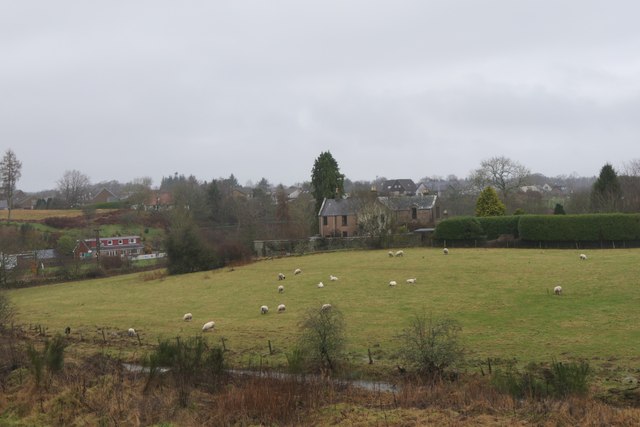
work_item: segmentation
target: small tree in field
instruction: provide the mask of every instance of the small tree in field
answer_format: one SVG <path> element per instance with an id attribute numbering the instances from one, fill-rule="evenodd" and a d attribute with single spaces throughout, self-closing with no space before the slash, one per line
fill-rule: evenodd
<path id="1" fill-rule="evenodd" d="M 419 375 L 431 379 L 441 377 L 445 370 L 460 363 L 463 359 L 463 350 L 458 338 L 461 328 L 458 322 L 449 318 L 434 319 L 423 314 L 415 316 L 411 319 L 409 327 L 405 328 L 399 337 L 401 342 L 400 354 L 405 364 Z"/>
<path id="2" fill-rule="evenodd" d="M 476 203 L 476 216 L 482 217 L 491 216 L 503 216 L 506 212 L 506 207 L 500 200 L 495 190 L 491 187 L 486 187 L 480 194 Z"/>
<path id="3" fill-rule="evenodd" d="M 334 372 L 339 369 L 341 363 L 344 359 L 345 341 L 345 327 L 342 313 L 335 306 L 328 309 L 310 309 L 306 314 L 300 325 L 301 329 L 301 336 L 298 344 L 298 348 L 304 355 L 307 366 L 311 369 L 323 372 Z"/>
<path id="4" fill-rule="evenodd" d="M 565 215 L 566 213 L 562 204 L 558 203 L 556 203 L 554 210 L 554 215 Z"/>

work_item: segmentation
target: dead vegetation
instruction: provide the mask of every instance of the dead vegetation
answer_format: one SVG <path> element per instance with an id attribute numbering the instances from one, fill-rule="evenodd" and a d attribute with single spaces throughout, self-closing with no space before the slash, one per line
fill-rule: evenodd
<path id="1" fill-rule="evenodd" d="M 150 383 L 148 373 L 143 370 L 133 371 L 125 368 L 122 361 L 102 350 L 92 354 L 74 352 L 72 344 L 68 348 L 63 369 L 50 372 L 47 382 L 37 382 L 25 350 L 30 346 L 40 350 L 44 348 L 44 337 L 13 330 L 5 330 L 0 341 L 0 419 L 16 425 L 150 425 L 167 423 L 184 426 L 251 425 L 425 425 L 640 425 L 640 402 L 638 389 L 628 388 L 627 393 L 635 394 L 635 398 L 616 405 L 604 402 L 593 390 L 586 396 L 557 399 L 517 398 L 499 391 L 492 384 L 489 377 L 478 374 L 463 375 L 454 380 L 433 380 L 423 383 L 399 374 L 397 388 L 395 392 L 368 391 L 346 383 L 340 383 L 317 377 L 292 376 L 288 377 L 250 376 L 225 373 L 216 377 L 216 383 L 213 387 L 205 377 L 190 384 L 189 405 L 181 405 L 181 390 L 170 373 L 156 375 Z"/>

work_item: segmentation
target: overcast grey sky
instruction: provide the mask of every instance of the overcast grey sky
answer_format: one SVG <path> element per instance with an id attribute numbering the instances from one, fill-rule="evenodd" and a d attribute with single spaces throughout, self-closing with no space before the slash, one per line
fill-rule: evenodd
<path id="1" fill-rule="evenodd" d="M 561 174 L 595 175 L 606 161 L 620 168 L 625 161 L 640 157 L 640 3 L 636 1 L 543 0 L 289 1 L 97 1 L 0 0 L 0 151 L 12 148 L 23 165 L 19 188 L 30 192 L 54 187 L 65 170 L 78 169 L 96 182 L 114 179 L 123 182 L 142 176 L 152 176 L 155 185 L 175 172 L 207 180 L 234 174 L 241 183 L 266 177 L 272 184 L 308 181 L 313 162 L 322 151 L 330 150 L 343 172 L 351 180 L 371 180 L 377 177 L 418 179 L 425 176 L 455 174 L 463 178 L 484 159 L 502 154 L 550 177 Z"/>

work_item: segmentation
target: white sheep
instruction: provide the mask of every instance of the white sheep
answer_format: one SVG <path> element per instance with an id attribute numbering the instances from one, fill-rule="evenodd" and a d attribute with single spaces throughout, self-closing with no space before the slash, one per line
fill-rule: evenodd
<path id="1" fill-rule="evenodd" d="M 323 288 L 324 286 L 323 282 L 319 282 L 317 285 L 318 288 Z"/>
<path id="2" fill-rule="evenodd" d="M 193 317 L 192 314 L 193 313 L 186 313 L 185 315 L 184 313 L 183 320 L 186 321 L 191 321 Z"/>
<path id="3" fill-rule="evenodd" d="M 331 281 L 338 281 L 338 277 L 331 275 L 329 276 L 330 280 Z"/>
<path id="4" fill-rule="evenodd" d="M 396 252 L 395 255 L 396 257 L 400 257 L 404 255 L 404 251 L 402 250 L 400 250 Z"/>
<path id="5" fill-rule="evenodd" d="M 393 280 L 389 282 L 389 286 L 394 287 L 398 284 L 397 283 L 395 280 Z"/>
<path id="6" fill-rule="evenodd" d="M 137 335 L 135 329 L 131 328 L 129 328 L 127 332 L 127 333 L 129 337 L 133 337 Z"/>
<path id="7" fill-rule="evenodd" d="M 278 293 L 283 293 L 284 291 L 284 286 L 280 285 L 279 285 L 277 289 L 278 289 Z"/>
<path id="8" fill-rule="evenodd" d="M 395 256 L 394 252 L 390 251 L 388 253 L 389 257 L 393 257 Z"/>
<path id="9" fill-rule="evenodd" d="M 299 268 L 298 268 L 294 270 L 294 275 L 297 275 L 302 273 L 302 270 Z"/>
<path id="10" fill-rule="evenodd" d="M 279 273 L 278 276 L 278 280 L 285 280 L 285 275 L 283 273 Z"/>
<path id="11" fill-rule="evenodd" d="M 206 323 L 205 323 L 202 328 L 202 331 L 205 332 L 209 330 L 213 330 L 215 326 L 215 322 L 214 321 L 210 321 Z"/>
<path id="12" fill-rule="evenodd" d="M 260 311 L 263 315 L 268 313 L 269 309 L 268 310 L 268 306 L 264 305 L 260 307 Z"/>
<path id="13" fill-rule="evenodd" d="M 331 309 L 332 307 L 332 305 L 327 303 L 328 304 L 323 304 L 321 308 L 321 311 L 326 311 Z"/>
<path id="14" fill-rule="evenodd" d="M 580 259 L 583 260 L 587 260 L 587 255 L 585 254 L 580 254 Z"/>
<path id="15" fill-rule="evenodd" d="M 448 248 L 444 248 L 443 251 L 444 255 L 448 255 L 449 253 L 449 252 Z"/>
<path id="16" fill-rule="evenodd" d="M 286 308 L 285 304 L 280 304 L 277 309 L 278 313 L 281 313 L 285 311 L 286 309 Z"/>
<path id="17" fill-rule="evenodd" d="M 411 284 L 415 284 L 417 279 L 415 278 L 410 278 L 406 280 L 406 283 Z"/>
<path id="18" fill-rule="evenodd" d="M 562 288 L 561 286 L 558 286 L 554 287 L 554 294 L 557 295 L 561 295 L 562 293 Z"/>

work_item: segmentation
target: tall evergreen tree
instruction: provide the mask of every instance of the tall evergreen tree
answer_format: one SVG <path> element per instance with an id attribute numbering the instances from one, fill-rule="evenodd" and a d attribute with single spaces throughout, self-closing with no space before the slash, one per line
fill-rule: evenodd
<path id="1" fill-rule="evenodd" d="M 340 173 L 338 164 L 329 151 L 321 153 L 315 161 L 312 171 L 312 180 L 311 178 L 312 193 L 316 202 L 316 214 L 318 213 L 324 199 L 327 198 L 336 198 L 344 193 L 344 176 Z"/>
<path id="2" fill-rule="evenodd" d="M 618 211 L 621 203 L 621 198 L 622 194 L 620 185 L 617 174 L 613 167 L 607 163 L 601 169 L 600 174 L 596 181 L 594 182 L 591 193 L 591 202 L 592 210 L 596 212 L 614 212 Z"/>
<path id="3" fill-rule="evenodd" d="M 505 205 L 500 200 L 495 190 L 491 187 L 486 187 L 480 194 L 476 203 L 476 216 L 482 217 L 489 216 L 500 216 L 505 215 L 506 209 Z"/>

